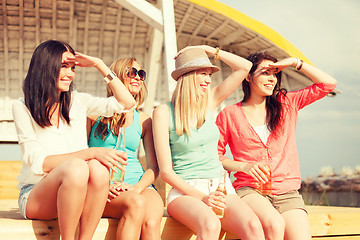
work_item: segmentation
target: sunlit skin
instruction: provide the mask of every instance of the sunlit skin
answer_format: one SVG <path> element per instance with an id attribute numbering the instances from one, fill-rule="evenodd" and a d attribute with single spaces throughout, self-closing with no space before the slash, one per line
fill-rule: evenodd
<path id="1" fill-rule="evenodd" d="M 126 77 L 124 81 L 124 84 L 125 86 L 133 96 L 138 94 L 140 91 L 144 83 L 140 78 L 138 74 L 133 78 L 127 77 Z M 142 69 L 140 66 L 137 62 L 134 62 L 132 66 L 132 67 L 137 69 L 138 71 Z"/>
<path id="2" fill-rule="evenodd" d="M 201 96 L 205 95 L 206 92 L 211 83 L 212 69 L 210 68 L 204 68 L 196 70 L 196 83 L 199 90 L 199 92 Z"/>
<path id="3" fill-rule="evenodd" d="M 69 91 L 69 87 L 75 76 L 75 62 L 73 59 L 71 60 L 68 59 L 68 57 L 74 57 L 74 56 L 71 52 L 67 51 L 63 53 L 62 58 L 62 63 L 60 71 L 59 70 L 58 83 L 57 81 L 59 93 Z"/>
<path id="4" fill-rule="evenodd" d="M 273 64 L 273 62 L 269 60 L 265 60 L 260 63 L 258 67 L 252 75 L 252 76 L 247 78 L 246 80 L 250 82 L 251 95 L 256 95 L 262 97 L 264 97 L 272 95 L 275 86 L 277 82 L 277 78 L 275 74 L 278 72 L 277 68 L 269 67 L 269 64 Z"/>

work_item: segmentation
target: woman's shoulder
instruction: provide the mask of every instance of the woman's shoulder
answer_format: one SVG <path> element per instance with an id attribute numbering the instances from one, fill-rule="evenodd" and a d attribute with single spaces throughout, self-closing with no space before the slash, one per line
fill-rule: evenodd
<path id="1" fill-rule="evenodd" d="M 233 114 L 240 109 L 241 109 L 241 102 L 240 102 L 226 106 L 222 111 L 221 109 L 220 113 L 225 114 Z"/>

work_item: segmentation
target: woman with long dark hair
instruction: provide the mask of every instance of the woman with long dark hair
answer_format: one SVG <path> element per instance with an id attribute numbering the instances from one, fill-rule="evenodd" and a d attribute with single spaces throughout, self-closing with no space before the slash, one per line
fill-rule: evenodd
<path id="1" fill-rule="evenodd" d="M 74 52 L 69 44 L 54 40 L 50 40 L 42 43 L 36 48 L 32 56 L 28 72 L 23 85 L 24 99 L 13 103 L 13 114 L 19 142 L 22 152 L 23 163 L 18 186 L 20 190 L 19 201 L 20 212 L 27 219 L 58 219 L 62 239 L 75 239 L 75 231 L 79 225 L 79 239 L 91 239 L 104 210 L 109 188 L 109 169 L 116 171 L 115 166 L 124 169 L 119 163 L 126 164 L 126 155 L 110 148 L 87 148 L 86 117 L 96 114 L 100 115 L 111 116 L 115 113 L 120 113 L 125 109 L 131 109 L 135 104 L 135 100 L 116 76 L 104 63 L 101 59 Z M 72 90 L 76 67 L 95 67 L 104 77 L 105 82 L 113 89 L 115 98 L 100 98 Z"/>
<path id="2" fill-rule="evenodd" d="M 262 223 L 266 239 L 311 239 L 311 234 L 306 210 L 302 197 L 298 192 L 301 182 L 299 164 L 296 145 L 296 126 L 298 111 L 304 107 L 325 96 L 336 87 L 336 80 L 332 77 L 311 65 L 295 58 L 287 58 L 280 61 L 265 52 L 260 52 L 250 55 L 247 59 L 253 63 L 251 70 L 243 83 L 244 98 L 241 102 L 227 107 L 220 112 L 216 122 L 220 131 L 220 138 L 218 146 L 219 155 L 223 165 L 226 170 L 235 172 L 233 185 L 239 195 L 254 211 Z M 281 88 L 281 70 L 291 66 L 295 67 L 296 71 L 301 71 L 313 80 L 314 84 L 298 91 L 288 92 Z M 232 160 L 225 156 L 226 150 L 228 144 L 234 159 Z"/>

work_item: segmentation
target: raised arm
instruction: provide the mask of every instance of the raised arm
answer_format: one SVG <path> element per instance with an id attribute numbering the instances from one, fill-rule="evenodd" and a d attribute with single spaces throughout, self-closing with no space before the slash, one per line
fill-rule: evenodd
<path id="1" fill-rule="evenodd" d="M 299 71 L 301 71 L 305 73 L 313 82 L 318 84 L 320 83 L 335 84 L 337 83 L 336 79 L 319 69 L 303 61 L 296 58 L 287 58 L 274 63 L 269 65 L 270 68 L 278 68 L 278 72 L 290 66 L 292 66 Z"/>
<path id="2" fill-rule="evenodd" d="M 114 78 L 108 83 L 113 92 L 114 96 L 121 105 L 126 109 L 130 109 L 137 103 L 124 85 L 116 75 L 113 75 Z M 77 52 L 74 58 L 70 57 L 67 58 L 70 60 L 75 60 L 76 66 L 83 67 L 89 67 L 87 68 L 93 67 L 97 68 L 104 78 L 110 74 L 111 72 L 110 68 L 100 59 L 95 57 L 90 56 Z"/>

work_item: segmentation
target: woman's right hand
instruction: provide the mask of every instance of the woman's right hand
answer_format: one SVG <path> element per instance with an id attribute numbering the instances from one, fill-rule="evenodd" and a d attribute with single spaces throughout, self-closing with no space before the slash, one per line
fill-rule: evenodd
<path id="1" fill-rule="evenodd" d="M 203 197 L 202 200 L 205 204 L 212 208 L 217 208 L 220 210 L 224 210 L 224 209 L 226 206 L 226 198 L 225 194 L 219 191 L 214 191 L 216 192 L 211 192 L 210 194 Z"/>
<path id="2" fill-rule="evenodd" d="M 269 181 L 268 177 L 266 176 L 270 176 L 270 173 L 268 167 L 263 163 L 245 163 L 244 168 L 243 166 L 242 172 L 243 172 L 251 176 L 256 180 L 259 182 L 263 183 L 263 184 Z"/>
<path id="3" fill-rule="evenodd" d="M 102 147 L 93 147 L 89 149 L 92 149 L 94 153 L 94 158 L 96 159 L 105 166 L 110 169 L 117 173 L 118 171 L 116 168 L 120 169 L 121 171 L 125 171 L 125 167 L 121 165 L 127 165 L 127 157 L 126 153 L 114 149 L 110 149 Z"/>

